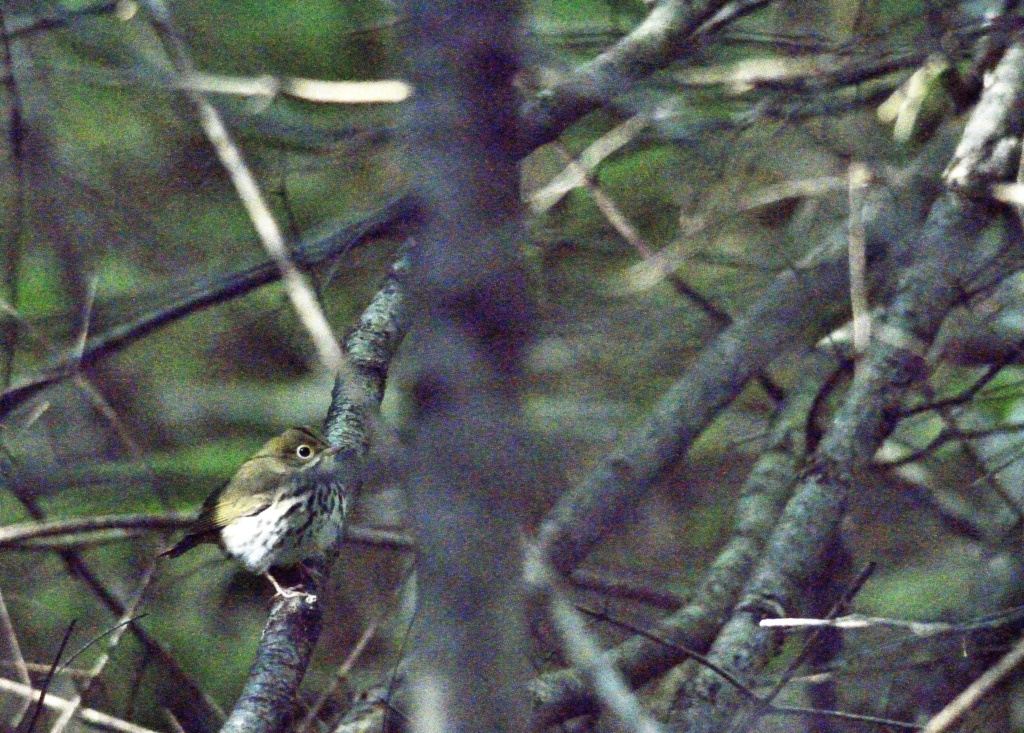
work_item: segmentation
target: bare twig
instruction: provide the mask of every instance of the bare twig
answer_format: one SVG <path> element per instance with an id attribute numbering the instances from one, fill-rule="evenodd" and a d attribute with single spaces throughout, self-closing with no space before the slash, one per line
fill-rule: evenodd
<path id="1" fill-rule="evenodd" d="M 8 37 L 24 36 L 43 31 L 61 27 L 83 17 L 94 15 L 109 15 L 118 11 L 119 2 L 100 2 L 92 5 L 88 5 L 72 10 L 61 10 L 53 13 L 23 14 L 15 15 L 5 19 L 5 32 Z"/>
<path id="2" fill-rule="evenodd" d="M 645 115 L 635 115 L 610 131 L 591 144 L 569 165 L 544 186 L 530 193 L 528 199 L 531 211 L 536 214 L 541 214 L 547 211 L 572 190 L 587 185 L 589 174 L 605 159 L 629 143 L 649 122 Z M 560 145 L 557 149 L 564 155 L 564 149 Z"/>
<path id="3" fill-rule="evenodd" d="M 280 278 L 280 270 L 272 260 L 232 273 L 190 289 L 172 303 L 96 335 L 89 339 L 79 359 L 66 359 L 42 374 L 4 392 L 0 397 L 0 415 L 6 414 L 46 388 L 68 377 L 160 328 L 203 309 L 238 297 Z M 404 196 L 390 201 L 372 215 L 354 224 L 345 226 L 323 237 L 303 243 L 292 252 L 293 259 L 300 267 L 309 268 L 344 253 L 370 238 L 383 235 L 418 218 L 418 206 L 412 197 Z"/>
<path id="4" fill-rule="evenodd" d="M 200 119 L 207 136 L 232 180 L 239 196 L 250 217 L 264 247 L 280 269 L 286 290 L 301 321 L 313 340 L 325 369 L 332 374 L 339 374 L 346 366 L 344 356 L 315 294 L 292 260 L 287 250 L 284 237 L 264 198 L 256 179 L 242 159 L 241 151 L 234 142 L 218 112 L 203 96 L 196 95 L 195 102 L 199 109 Z"/>
<path id="5" fill-rule="evenodd" d="M 197 514 L 182 512 L 170 512 L 162 514 L 103 515 L 17 524 L 0 527 L 0 549 L 34 549 L 38 548 L 67 549 L 72 537 L 85 544 L 98 541 L 97 536 L 104 541 L 129 538 L 134 535 L 124 533 L 108 536 L 101 533 L 117 530 L 155 531 L 160 532 L 182 529 L 194 523 Z M 407 534 L 399 531 L 357 526 L 346 526 L 345 541 L 401 551 L 413 549 L 413 539 Z M 44 541 L 49 538 L 68 538 L 64 544 L 48 544 Z"/>
<path id="6" fill-rule="evenodd" d="M 28 668 L 21 652 L 20 646 L 4 601 L 2 593 L 0 593 L 0 659 L 4 659 L 23 684 L 30 685 L 31 681 Z M 10 717 L 6 719 L 7 730 L 18 730 L 24 715 L 32 704 L 26 699 L 22 705 L 15 705 Z"/>
<path id="7" fill-rule="evenodd" d="M 351 104 L 403 103 L 412 93 L 411 87 L 404 82 L 391 80 L 385 81 L 334 81 L 265 75 L 258 77 L 244 77 L 196 72 L 189 76 L 179 77 L 175 84 L 177 88 L 202 94 L 214 93 L 262 98 L 269 101 L 280 95 L 317 103 Z"/>
<path id="8" fill-rule="evenodd" d="M 761 628 L 782 628 L 791 629 L 812 627 L 817 628 L 823 627 L 849 630 L 884 627 L 905 629 L 917 636 L 926 636 L 954 631 L 962 627 L 958 625 L 944 622 L 921 622 L 881 617 L 864 616 L 857 613 L 832 619 L 798 618 L 767 618 L 760 621 Z"/>
<path id="9" fill-rule="evenodd" d="M 692 301 L 719 327 L 731 325 L 731 318 L 682 280 L 665 260 L 650 247 L 613 199 L 604 192 L 590 177 L 589 171 L 571 157 L 566 149 L 559 143 L 553 143 L 552 148 L 556 150 L 566 164 L 567 177 L 573 180 L 578 180 L 591 196 L 601 212 L 621 237 L 641 255 L 646 263 L 658 269 L 661 278 L 667 280 L 677 292 Z"/>
<path id="10" fill-rule="evenodd" d="M 99 657 L 90 669 L 82 687 L 72 699 L 70 705 L 62 711 L 58 719 L 50 729 L 50 733 L 62 733 L 81 708 L 83 701 L 94 683 L 103 672 L 110 659 L 112 653 L 136 616 L 140 604 L 152 578 L 156 567 L 155 563 L 151 563 L 142 576 L 140 580 L 134 596 L 127 606 L 124 614 L 112 633 L 105 652 Z"/>
<path id="11" fill-rule="evenodd" d="M 308 733 L 315 722 L 318 715 L 323 707 L 337 691 L 343 683 L 377 631 L 377 621 L 373 620 L 365 629 L 338 669 L 329 687 L 320 694 L 315 704 L 311 706 L 302 722 L 296 729 L 297 733 Z"/>
<path id="12" fill-rule="evenodd" d="M 658 608 L 675 611 L 686 603 L 686 597 L 677 593 L 652 587 L 648 584 L 631 579 L 621 578 L 578 568 L 564 579 L 567 584 L 609 596 L 634 600 Z"/>
<path id="13" fill-rule="evenodd" d="M 33 714 L 24 730 L 28 733 L 33 733 L 45 704 L 46 697 L 53 680 L 61 659 L 77 623 L 77 619 L 73 619 L 68 626 L 49 669 L 42 682 L 35 708 Z"/>
<path id="14" fill-rule="evenodd" d="M 557 630 L 564 650 L 573 664 L 588 680 L 598 698 L 622 723 L 632 733 L 663 733 L 663 728 L 641 705 L 621 673 L 593 640 L 577 611 L 564 597 L 556 585 L 555 575 L 537 546 L 528 548 L 524 573 L 527 587 L 547 606 L 550 619 Z"/>
<path id="15" fill-rule="evenodd" d="M 849 176 L 849 242 L 850 298 L 853 317 L 853 339 L 855 354 L 862 354 L 866 349 L 871 333 L 870 311 L 868 302 L 866 242 L 866 234 L 863 217 L 864 194 L 870 180 L 870 171 L 864 164 L 855 163 L 850 165 Z"/>
<path id="16" fill-rule="evenodd" d="M 1024 639 L 1020 639 L 1009 652 L 957 696 L 928 722 L 924 729 L 924 733 L 941 733 L 954 725 L 989 692 L 1024 662 Z"/>
<path id="17" fill-rule="evenodd" d="M 40 675 L 46 673 L 49 669 L 49 665 L 35 662 L 24 662 L 20 665 L 11 661 L 0 660 L 0 668 L 17 671 L 25 671 L 30 674 Z M 88 674 L 88 670 L 70 667 L 66 664 L 56 671 L 56 674 L 69 676 L 73 678 L 83 678 Z"/>
<path id="18" fill-rule="evenodd" d="M 90 708 L 82 708 L 79 712 L 80 719 L 85 722 L 96 727 L 116 733 L 159 733 L 152 730 Z M 38 702 L 41 697 L 41 690 L 32 688 L 28 685 L 0 678 L 0 691 L 20 696 L 31 702 Z M 46 695 L 43 705 L 58 711 L 65 711 L 73 705 L 72 701 L 52 695 Z"/>
<path id="19" fill-rule="evenodd" d="M 139 514 L 94 516 L 11 525 L 0 527 L 0 547 L 13 547 L 42 538 L 69 535 L 80 535 L 110 529 L 141 529 L 159 531 L 175 530 L 188 526 L 195 518 L 194 513 L 184 513 L 173 512 L 164 514 Z"/>

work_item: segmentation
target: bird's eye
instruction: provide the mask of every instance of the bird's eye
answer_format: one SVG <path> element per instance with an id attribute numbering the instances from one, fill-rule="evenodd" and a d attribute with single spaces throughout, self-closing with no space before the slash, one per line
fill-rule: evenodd
<path id="1" fill-rule="evenodd" d="M 313 450 L 308 444 L 303 444 L 298 446 L 296 450 L 296 455 L 301 459 L 306 459 L 310 458 L 313 454 Z"/>

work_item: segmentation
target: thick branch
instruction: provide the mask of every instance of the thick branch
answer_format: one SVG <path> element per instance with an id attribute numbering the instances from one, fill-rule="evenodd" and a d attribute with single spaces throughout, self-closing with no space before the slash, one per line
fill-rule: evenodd
<path id="1" fill-rule="evenodd" d="M 816 254 L 776 278 L 756 304 L 719 336 L 699 355 L 681 379 L 672 386 L 643 425 L 578 485 L 560 499 L 539 528 L 539 540 L 550 545 L 549 556 L 556 569 L 565 574 L 574 569 L 609 530 L 624 521 L 659 477 L 681 459 L 695 439 L 740 392 L 750 378 L 796 343 L 812 343 L 823 336 L 846 314 L 844 295 L 848 278 L 845 227 L 839 227 Z M 879 189 L 865 213 L 869 247 L 880 262 L 915 223 L 927 195 L 913 186 L 902 190 Z M 921 175 L 936 164 L 930 157 L 923 157 Z M 880 279 L 886 278 L 886 266 L 874 268 Z"/>
<path id="2" fill-rule="evenodd" d="M 1000 255 L 978 236 L 992 215 L 985 203 L 946 193 L 933 206 L 902 277 L 900 291 L 886 311 L 886 317 L 857 372 L 852 388 L 818 449 L 804 481 L 788 505 L 763 560 L 744 593 L 744 599 L 712 649 L 711 658 L 744 681 L 750 682 L 779 651 L 781 641 L 774 632 L 759 628 L 759 620 L 798 610 L 810 578 L 826 563 L 844 512 L 848 493 L 855 485 L 857 471 L 869 462 L 899 418 L 902 399 L 926 374 L 924 357 L 946 315 L 957 302 L 963 283 Z M 670 721 L 681 730 L 703 732 L 723 729 L 742 700 L 712 674 L 701 671 L 678 699 Z M 1011 95 L 1001 85 L 996 89 L 1004 103 L 1019 109 L 1024 97 L 1024 75 L 1019 74 L 1024 54 L 1007 52 L 995 76 L 1018 80 Z M 983 176 L 990 184 L 1011 177 L 1015 164 L 1003 155 L 1001 164 L 986 156 Z M 999 130 L 990 125 L 991 105 L 979 104 L 964 134 L 965 141 L 979 129 Z M 967 171 L 961 178 L 970 179 L 976 174 Z M 1019 125 L 1012 134 L 1020 135 Z"/>
<path id="3" fill-rule="evenodd" d="M 419 193 L 430 213 L 420 232 L 413 271 L 416 329 L 408 354 L 414 365 L 409 450 L 410 478 L 407 484 L 409 522 L 417 541 L 418 616 L 409 676 L 415 727 L 437 731 L 515 731 L 523 729 L 526 715 L 525 631 L 522 617 L 520 536 L 521 500 L 532 492 L 528 458 L 533 453 L 520 422 L 517 391 L 521 382 L 521 359 L 531 327 L 532 310 L 521 254 L 525 231 L 521 224 L 514 85 L 519 63 L 518 2 L 412 0 L 405 5 L 409 18 L 405 56 L 416 92 L 408 147 Z"/>
<path id="4" fill-rule="evenodd" d="M 790 493 L 797 471 L 797 464 L 788 435 L 793 414 L 789 414 L 780 425 L 778 443 L 760 458 L 744 484 L 731 537 L 714 562 L 702 582 L 692 594 L 693 601 L 672 614 L 652 630 L 652 635 L 669 643 L 658 643 L 646 637 L 636 636 L 623 643 L 609 653 L 610 658 L 631 684 L 641 686 L 687 658 L 680 646 L 703 654 L 708 649 L 736 601 Z M 597 701 L 579 670 L 572 668 L 540 676 L 532 684 L 535 729 L 540 729 L 583 714 L 598 712 Z"/>
<path id="5" fill-rule="evenodd" d="M 520 112 L 521 125 L 521 149 L 524 154 L 557 138 L 565 129 L 588 113 L 597 109 L 647 75 L 698 49 L 703 41 L 704 31 L 719 30 L 722 25 L 767 4 L 767 0 L 712 0 L 702 5 L 696 5 L 685 0 L 662 0 L 639 26 L 614 46 L 580 67 L 557 84 L 542 91 L 526 103 Z M 707 23 L 713 18 L 721 18 L 721 22 Z"/>

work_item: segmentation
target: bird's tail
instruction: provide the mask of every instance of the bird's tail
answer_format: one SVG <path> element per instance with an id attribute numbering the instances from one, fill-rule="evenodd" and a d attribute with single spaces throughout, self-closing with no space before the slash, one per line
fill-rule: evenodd
<path id="1" fill-rule="evenodd" d="M 165 557 L 174 558 L 180 555 L 205 541 L 205 538 L 199 535 L 188 534 L 172 547 L 159 553 L 157 557 Z"/>

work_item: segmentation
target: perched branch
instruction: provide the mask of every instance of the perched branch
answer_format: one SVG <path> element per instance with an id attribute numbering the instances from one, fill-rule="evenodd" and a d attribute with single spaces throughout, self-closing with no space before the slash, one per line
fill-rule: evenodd
<path id="1" fill-rule="evenodd" d="M 325 424 L 325 433 L 333 446 L 342 448 L 336 466 L 346 490 L 353 495 L 358 491 L 363 462 L 370 446 L 370 412 L 379 407 L 383 394 L 388 367 L 408 327 L 407 304 L 403 279 L 409 261 L 404 255 L 393 267 L 384 285 L 365 310 L 358 324 L 345 343 L 355 377 L 354 384 L 365 392 L 354 400 L 350 399 L 350 382 L 338 380 Z M 320 633 L 322 618 L 319 604 L 296 599 L 275 603 L 265 627 L 247 682 L 223 729 L 223 733 L 279 733 L 287 729 L 292 717 L 294 699 Z M 328 573 L 333 556 L 312 564 L 320 575 Z M 392 546 L 407 546 L 408 540 L 393 534 L 387 537 Z M 315 595 L 317 580 L 315 574 L 306 590 Z M 377 535 L 368 531 L 362 535 L 364 541 Z"/>

